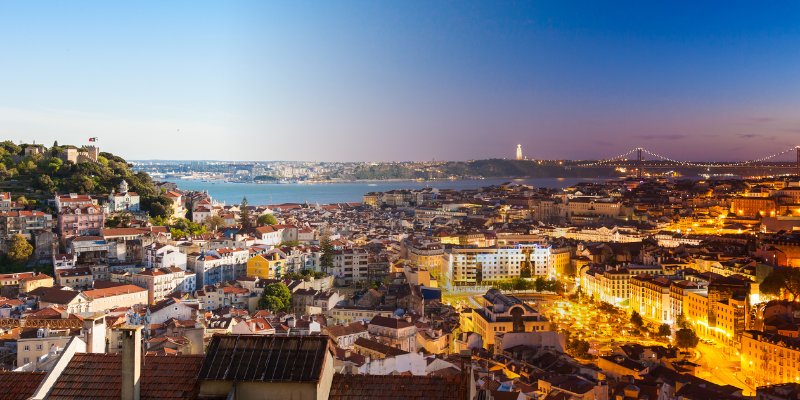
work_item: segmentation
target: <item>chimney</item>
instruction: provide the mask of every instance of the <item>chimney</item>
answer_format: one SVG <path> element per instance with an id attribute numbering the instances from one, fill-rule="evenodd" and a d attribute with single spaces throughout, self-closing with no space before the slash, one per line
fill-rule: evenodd
<path id="1" fill-rule="evenodd" d="M 121 381 L 121 400 L 140 400 L 140 395 L 141 357 L 141 345 L 142 335 L 140 326 L 133 326 L 127 325 L 120 328 L 123 345 L 122 350 Z"/>
<path id="2" fill-rule="evenodd" d="M 473 382 L 472 361 L 472 351 L 468 349 L 464 349 L 459 352 L 459 356 L 461 365 L 461 373 L 462 395 L 462 399 L 469 400 L 473 398 L 474 391 L 475 387 Z"/>

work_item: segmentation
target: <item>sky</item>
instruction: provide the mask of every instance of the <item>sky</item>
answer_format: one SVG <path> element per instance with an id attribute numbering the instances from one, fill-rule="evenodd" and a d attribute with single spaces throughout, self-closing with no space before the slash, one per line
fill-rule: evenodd
<path id="1" fill-rule="evenodd" d="M 538 159 L 596 159 L 612 157 L 638 145 L 680 160 L 747 160 L 778 152 L 800 143 L 800 2 L 594 1 L 282 1 L 0 2 L 0 138 L 16 141 L 83 145 L 89 137 L 98 137 L 101 148 L 129 159 L 293 160 L 334 161 L 468 160 L 514 156 L 515 144 L 522 144 L 525 156 Z"/>

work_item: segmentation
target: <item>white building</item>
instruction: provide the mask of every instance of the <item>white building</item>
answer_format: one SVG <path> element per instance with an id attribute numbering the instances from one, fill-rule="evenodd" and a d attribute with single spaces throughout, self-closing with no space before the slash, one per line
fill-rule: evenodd
<path id="1" fill-rule="evenodd" d="M 505 280 L 517 277 L 542 277 L 553 280 L 556 276 L 555 261 L 551 246 L 544 246 L 536 244 L 520 244 L 513 246 L 505 246 L 493 248 L 458 248 L 448 249 L 444 255 L 446 267 L 446 284 L 451 287 L 455 284 L 473 284 L 478 282 L 487 281 Z M 531 270 L 526 270 L 529 265 Z"/>
<path id="2" fill-rule="evenodd" d="M 186 254 L 182 253 L 178 247 L 170 245 L 155 243 L 153 243 L 145 247 L 143 261 L 146 268 L 163 268 L 176 267 L 185 271 L 187 267 L 187 258 Z"/>
<path id="3" fill-rule="evenodd" d="M 191 254 L 188 258 L 187 268 L 197 274 L 197 288 L 226 281 L 233 281 L 238 278 L 246 276 L 247 270 L 247 264 L 250 254 L 248 250 L 239 248 L 221 248 L 204 252 Z"/>
<path id="4" fill-rule="evenodd" d="M 120 183 L 119 190 L 117 193 L 112 192 L 109 196 L 109 201 L 107 206 L 110 213 L 124 211 L 138 212 L 140 209 L 140 197 L 137 193 L 128 191 L 128 183 L 124 180 Z"/>

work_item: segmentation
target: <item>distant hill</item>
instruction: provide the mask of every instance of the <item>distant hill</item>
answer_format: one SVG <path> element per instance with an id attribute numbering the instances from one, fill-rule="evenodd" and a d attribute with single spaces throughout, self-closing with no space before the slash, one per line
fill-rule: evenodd
<path id="1" fill-rule="evenodd" d="M 9 191 L 15 199 L 21 195 L 37 208 L 46 209 L 45 200 L 52 199 L 55 193 L 80 193 L 96 195 L 106 195 L 115 190 L 123 179 L 127 181 L 130 190 L 140 194 L 142 207 L 154 214 L 158 215 L 162 213 L 161 204 L 168 204 L 153 184 L 150 176 L 144 172 L 133 172 L 124 158 L 105 152 L 100 152 L 95 161 L 85 161 L 81 162 L 65 161 L 65 149 L 80 150 L 75 146 L 60 146 L 56 143 L 50 148 L 41 145 L 15 144 L 10 141 L 0 142 L 0 191 Z"/>
<path id="2" fill-rule="evenodd" d="M 488 159 L 463 162 L 458 161 L 444 162 L 433 165 L 428 165 L 423 168 L 416 164 L 386 163 L 359 166 L 353 171 L 352 176 L 344 176 L 340 178 L 364 180 L 397 179 L 443 179 L 454 177 L 512 178 L 517 177 L 586 177 L 609 176 L 614 174 L 613 168 L 600 166 L 595 168 L 574 168 L 553 162 L 543 163 L 525 160 Z"/>

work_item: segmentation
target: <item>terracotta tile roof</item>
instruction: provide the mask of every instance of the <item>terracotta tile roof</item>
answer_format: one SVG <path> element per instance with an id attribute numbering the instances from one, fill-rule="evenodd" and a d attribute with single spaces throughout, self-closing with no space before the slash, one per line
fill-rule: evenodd
<path id="1" fill-rule="evenodd" d="M 384 375 L 349 375 L 335 374 L 333 380 L 328 400 L 343 400 L 380 399 L 389 400 L 412 399 L 456 399 L 463 398 L 461 386 L 457 380 L 448 380 L 439 377 L 419 376 Z"/>
<path id="2" fill-rule="evenodd" d="M 48 399 L 119 399 L 121 388 L 121 354 L 96 354 L 76 353 L 54 385 Z M 203 355 L 153 356 L 144 356 L 141 372 L 141 399 L 192 399 L 196 397 L 199 388 L 195 377 L 203 361 Z"/>
<path id="3" fill-rule="evenodd" d="M 39 385 L 46 375 L 44 372 L 22 372 L 0 371 L 0 400 L 9 400 L 26 399 L 33 395 Z"/>
<path id="4" fill-rule="evenodd" d="M 383 354 L 388 357 L 392 357 L 400 355 L 408 354 L 409 352 L 381 343 L 368 339 L 361 337 L 359 337 L 354 343 L 355 348 L 359 347 L 376 352 Z"/>
<path id="5" fill-rule="evenodd" d="M 326 329 L 326 333 L 334 339 L 339 337 L 344 336 L 366 332 L 367 330 L 365 326 L 360 322 L 354 322 L 348 325 L 338 325 L 328 326 Z"/>
<path id="6" fill-rule="evenodd" d="M 326 356 L 333 353 L 333 346 L 327 336 L 283 336 L 261 335 L 215 335 L 208 347 L 203 365 L 198 376 L 199 380 L 251 381 L 274 382 L 318 382 L 326 360 Z"/>
<path id="7" fill-rule="evenodd" d="M 407 328 L 413 325 L 407 321 L 403 319 L 393 318 L 377 315 L 368 323 L 371 325 L 375 325 L 394 329 L 398 329 Z"/>
<path id="8" fill-rule="evenodd" d="M 125 285 L 117 286 L 100 289 L 96 289 L 90 290 L 83 292 L 86 296 L 92 299 L 102 298 L 107 297 L 125 294 L 141 292 L 147 292 L 147 289 L 142 288 L 134 285 L 127 284 Z"/>
<path id="9" fill-rule="evenodd" d="M 30 293 L 31 294 L 39 297 L 40 302 L 43 302 L 57 304 L 68 304 L 81 293 L 71 290 L 63 290 L 59 287 L 54 286 L 50 288 L 38 288 Z"/>

